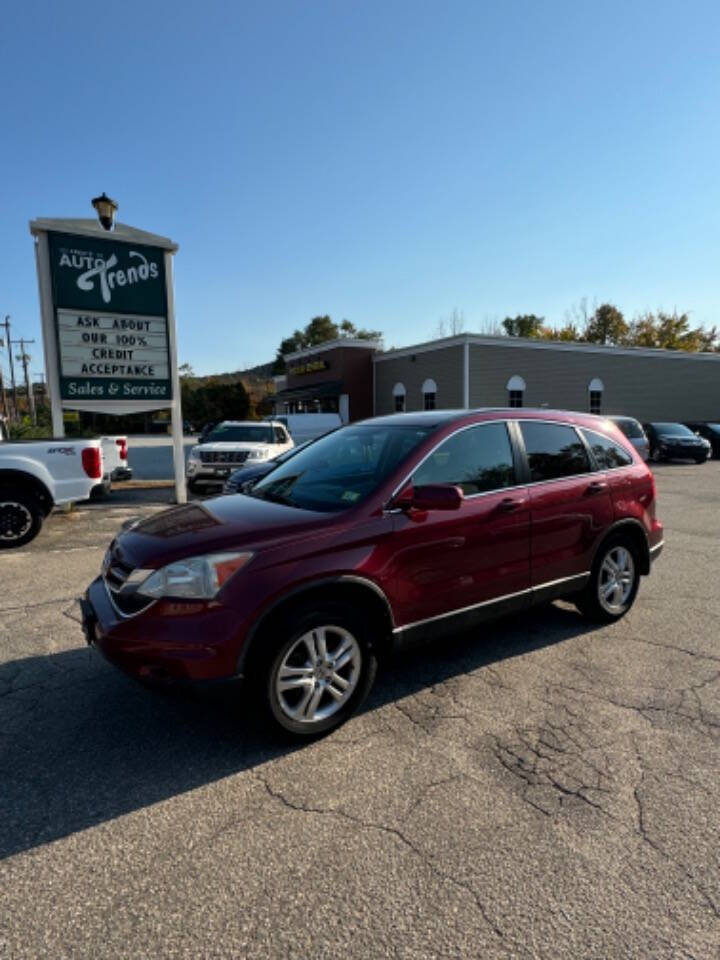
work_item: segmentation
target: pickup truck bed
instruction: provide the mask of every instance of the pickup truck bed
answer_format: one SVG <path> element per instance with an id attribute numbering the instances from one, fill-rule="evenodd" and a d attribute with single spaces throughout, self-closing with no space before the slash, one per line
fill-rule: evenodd
<path id="1" fill-rule="evenodd" d="M 94 488 L 110 480 L 105 469 L 101 439 L 75 440 L 61 438 L 37 441 L 0 442 L 0 549 L 19 547 L 33 539 L 41 528 L 44 519 L 56 505 L 89 498 Z"/>

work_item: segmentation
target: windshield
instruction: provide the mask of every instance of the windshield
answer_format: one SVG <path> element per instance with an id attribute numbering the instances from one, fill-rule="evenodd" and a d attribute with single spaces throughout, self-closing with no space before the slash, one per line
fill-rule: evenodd
<path id="1" fill-rule="evenodd" d="M 720 434 L 720 424 L 716 423 L 709 423 L 705 425 L 709 428 L 709 429 L 715 433 L 716 433 Z"/>
<path id="2" fill-rule="evenodd" d="M 369 496 L 410 453 L 429 435 L 433 427 L 367 424 L 346 427 L 320 438 L 275 469 L 252 489 L 251 496 L 283 503 L 303 509 L 325 512 L 341 511 L 356 505 Z"/>
<path id="3" fill-rule="evenodd" d="M 212 430 L 208 436 L 206 442 L 242 442 L 275 443 L 271 427 L 265 424 L 245 425 L 221 424 Z"/>
<path id="4" fill-rule="evenodd" d="M 681 424 L 675 423 L 664 423 L 653 423 L 652 425 L 659 435 L 680 436 L 694 436 L 693 432 L 687 427 Z"/>
<path id="5" fill-rule="evenodd" d="M 637 421 L 629 418 L 619 418 L 614 421 L 620 429 L 628 438 L 639 439 L 643 438 L 644 436 L 641 426 Z"/>

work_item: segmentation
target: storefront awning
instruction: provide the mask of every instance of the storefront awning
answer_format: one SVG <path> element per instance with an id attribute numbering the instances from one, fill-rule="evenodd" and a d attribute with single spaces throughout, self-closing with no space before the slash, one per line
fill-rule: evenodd
<path id="1" fill-rule="evenodd" d="M 311 384 L 304 387 L 292 388 L 282 390 L 277 392 L 274 396 L 276 400 L 285 401 L 313 399 L 318 399 L 331 396 L 338 396 L 344 392 L 343 382 L 339 380 L 334 380 Z"/>

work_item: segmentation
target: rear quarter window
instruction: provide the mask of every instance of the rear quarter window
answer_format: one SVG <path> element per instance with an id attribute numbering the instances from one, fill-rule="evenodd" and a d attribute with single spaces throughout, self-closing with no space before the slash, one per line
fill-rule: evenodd
<path id="1" fill-rule="evenodd" d="M 598 468 L 604 470 L 627 466 L 633 464 L 633 458 L 626 450 L 606 436 L 589 430 L 582 430 L 583 434 L 591 449 Z"/>

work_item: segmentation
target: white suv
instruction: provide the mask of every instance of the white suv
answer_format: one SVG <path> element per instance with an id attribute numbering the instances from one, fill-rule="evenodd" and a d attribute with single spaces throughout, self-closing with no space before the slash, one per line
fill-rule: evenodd
<path id="1" fill-rule="evenodd" d="M 246 464 L 253 465 L 272 459 L 295 446 L 283 423 L 272 421 L 224 421 L 216 425 L 203 443 L 192 448 L 187 462 L 186 473 L 190 490 L 195 493 L 222 486 L 229 475 Z"/>

